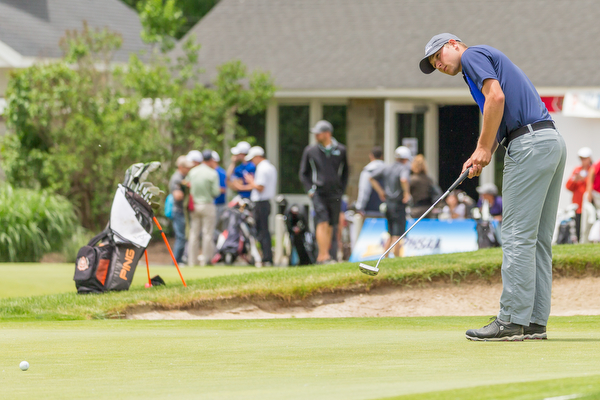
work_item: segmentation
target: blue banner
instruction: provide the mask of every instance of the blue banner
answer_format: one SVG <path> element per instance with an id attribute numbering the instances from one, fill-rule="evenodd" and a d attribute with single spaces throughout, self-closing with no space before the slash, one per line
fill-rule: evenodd
<path id="1" fill-rule="evenodd" d="M 424 219 L 410 231 L 404 240 L 404 244 L 399 255 L 404 257 L 424 255 L 474 251 L 478 249 L 476 221 L 471 219 L 455 220 L 444 220 Z M 377 260 L 386 249 L 385 245 L 389 235 L 387 231 L 387 220 L 383 218 L 368 218 L 364 222 L 349 261 L 354 262 Z M 410 218 L 407 222 L 407 229 L 416 221 Z"/>

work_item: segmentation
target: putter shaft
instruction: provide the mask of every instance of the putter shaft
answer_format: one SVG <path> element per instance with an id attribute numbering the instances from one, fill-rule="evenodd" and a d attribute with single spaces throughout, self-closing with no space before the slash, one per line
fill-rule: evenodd
<path id="1" fill-rule="evenodd" d="M 369 275 L 375 275 L 378 271 L 378 266 L 383 258 L 414 228 L 418 223 L 430 213 L 433 208 L 443 200 L 458 186 L 466 179 L 470 172 L 471 168 L 469 167 L 450 187 L 426 212 L 422 214 L 422 216 L 407 229 L 404 234 L 391 245 L 379 258 L 375 267 L 365 268 L 361 267 L 368 265 L 360 263 L 361 271 Z"/>

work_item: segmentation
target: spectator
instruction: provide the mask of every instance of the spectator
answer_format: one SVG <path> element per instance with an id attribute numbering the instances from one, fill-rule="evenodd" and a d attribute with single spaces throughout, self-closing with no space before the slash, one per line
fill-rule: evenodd
<path id="1" fill-rule="evenodd" d="M 235 147 L 231 149 L 231 162 L 227 170 L 228 186 L 239 194 L 243 198 L 249 198 L 251 193 L 252 188 L 247 183 L 246 177 L 248 173 L 253 175 L 255 171 L 255 167 L 253 163 L 249 162 L 244 159 L 251 147 L 249 143 L 245 141 L 240 141 Z"/>
<path id="2" fill-rule="evenodd" d="M 385 246 L 387 250 L 406 230 L 406 205 L 411 197 L 411 191 L 409 182 L 410 172 L 410 167 L 409 160 L 411 156 L 411 150 L 404 146 L 400 146 L 395 151 L 396 162 L 380 170 L 371 176 L 370 181 L 374 189 L 379 195 L 382 201 L 386 202 L 386 216 L 388 224 L 388 231 L 390 235 Z M 399 243 L 392 251 L 397 258 L 400 254 L 400 250 L 403 243 Z M 384 189 L 379 184 L 377 179 L 383 179 L 384 183 Z"/>
<path id="3" fill-rule="evenodd" d="M 373 190 L 369 180 L 372 174 L 376 173 L 381 169 L 385 168 L 385 165 L 382 159 L 383 155 L 382 147 L 374 146 L 369 155 L 370 162 L 364 167 L 360 175 L 358 187 L 358 197 L 355 206 L 356 210 L 364 215 L 366 212 L 379 213 L 379 208 L 382 202 L 379 197 L 376 191 Z M 380 180 L 378 182 L 381 186 L 384 182 Z"/>
<path id="4" fill-rule="evenodd" d="M 263 254 L 263 266 L 267 263 L 273 264 L 271 237 L 269 230 L 269 218 L 271 211 L 271 200 L 275 197 L 277 184 L 277 170 L 264 156 L 264 151 L 262 147 L 258 146 L 253 146 L 244 159 L 253 163 L 256 168 L 254 176 L 248 172 L 245 179 L 252 188 L 250 199 L 255 204 L 254 213 L 256 224 L 258 240 L 261 245 Z"/>
<path id="5" fill-rule="evenodd" d="M 502 198 L 498 194 L 498 189 L 496 185 L 492 183 L 487 183 L 475 188 L 480 195 L 477 205 L 481 210 L 485 201 L 489 206 L 489 210 L 490 214 L 494 219 L 498 221 L 502 221 Z"/>
<path id="6" fill-rule="evenodd" d="M 413 202 L 411 208 L 411 218 L 420 218 L 433 204 L 441 194 L 433 180 L 427 173 L 427 167 L 425 159 L 423 155 L 419 154 L 414 159 L 411 166 L 410 185 L 410 192 Z"/>
<path id="7" fill-rule="evenodd" d="M 443 208 L 442 213 L 444 215 L 449 219 L 464 219 L 466 216 L 466 205 L 459 201 L 460 190 L 454 190 L 447 196 L 445 200 L 446 204 Z"/>
<path id="8" fill-rule="evenodd" d="M 170 178 L 169 185 L 169 190 L 173 197 L 173 206 L 172 215 L 173 227 L 175 234 L 176 240 L 174 248 L 174 256 L 177 264 L 181 264 L 184 253 L 186 244 L 186 221 L 184 211 L 185 210 L 184 203 L 185 199 L 188 194 L 189 190 L 184 180 L 192 167 L 192 163 L 184 156 L 179 156 L 176 162 L 177 169 Z"/>
<path id="9" fill-rule="evenodd" d="M 189 250 L 188 265 L 193 266 L 197 264 L 200 238 L 200 232 L 202 232 L 202 251 L 203 261 L 200 263 L 202 266 L 210 264 L 214 252 L 213 235 L 216 224 L 216 208 L 213 200 L 221 194 L 218 174 L 210 165 L 210 159 L 205 158 L 203 162 L 198 166 L 192 168 L 188 175 L 188 179 L 190 184 L 190 191 L 193 198 L 193 210 L 190 215 L 191 223 L 189 238 L 190 243 Z"/>
<path id="10" fill-rule="evenodd" d="M 210 152 L 210 160 L 209 165 L 217 172 L 219 176 L 220 194 L 214 201 L 216 208 L 216 219 L 218 225 L 222 214 L 226 206 L 226 193 L 227 189 L 226 180 L 226 171 L 219 165 L 220 159 L 219 154 L 215 151 L 206 150 L 202 153 L 206 153 Z"/>
<path id="11" fill-rule="evenodd" d="M 578 150 L 578 156 L 582 164 L 574 169 L 566 184 L 566 188 L 573 193 L 572 202 L 578 205 L 576 212 L 576 219 L 575 217 L 577 238 L 579 242 L 580 236 L 581 221 L 583 198 L 587 188 L 588 175 L 590 174 L 590 170 L 592 166 L 592 150 L 588 147 L 584 147 Z"/>
<path id="12" fill-rule="evenodd" d="M 203 160 L 203 157 L 201 152 L 197 150 L 191 150 L 187 155 L 186 157 L 188 161 L 192 164 L 192 168 L 201 164 Z"/>
<path id="13" fill-rule="evenodd" d="M 318 247 L 317 264 L 333 262 L 329 254 L 333 232 L 333 226 L 338 225 L 341 208 L 341 198 L 346 188 L 348 180 L 348 170 L 346 152 L 346 148 L 332 137 L 333 128 L 330 122 L 322 120 L 317 122 L 310 132 L 314 134 L 317 142 L 316 144 L 307 146 L 304 150 L 301 162 L 299 175 L 301 181 L 313 202 L 315 213 L 316 236 Z"/>
<path id="14" fill-rule="evenodd" d="M 593 203 L 598 210 L 600 207 L 600 160 L 591 166 L 589 170 L 586 191 L 587 197 L 589 202 Z"/>

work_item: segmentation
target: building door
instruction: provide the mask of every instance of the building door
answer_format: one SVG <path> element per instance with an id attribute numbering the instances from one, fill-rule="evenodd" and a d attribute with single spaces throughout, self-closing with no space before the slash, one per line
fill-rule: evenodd
<path id="1" fill-rule="evenodd" d="M 398 146 L 403 145 L 409 147 L 414 155 L 419 154 L 424 155 L 430 170 L 429 173 L 434 179 L 437 179 L 438 140 L 437 139 L 437 106 L 427 103 L 413 102 L 390 100 L 385 100 L 384 105 L 384 159 L 388 164 L 394 161 L 394 151 Z"/>
<path id="2" fill-rule="evenodd" d="M 444 192 L 460 175 L 464 163 L 471 155 L 476 147 L 480 131 L 480 115 L 479 108 L 475 105 L 469 106 L 439 106 L 439 184 Z M 479 177 L 465 180 L 459 189 L 463 190 L 471 197 L 475 200 L 479 199 L 476 190 L 479 182 Z"/>

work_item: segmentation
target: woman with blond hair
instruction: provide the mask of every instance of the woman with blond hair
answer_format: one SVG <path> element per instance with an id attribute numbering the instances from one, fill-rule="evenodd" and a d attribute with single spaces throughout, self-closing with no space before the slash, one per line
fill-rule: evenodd
<path id="1" fill-rule="evenodd" d="M 426 161 L 423 155 L 421 154 L 415 156 L 411 164 L 410 187 L 410 192 L 412 196 L 413 202 L 410 213 L 412 218 L 420 218 L 424 212 L 428 210 L 439 195 L 439 190 L 431 177 L 427 173 L 427 166 Z"/>

